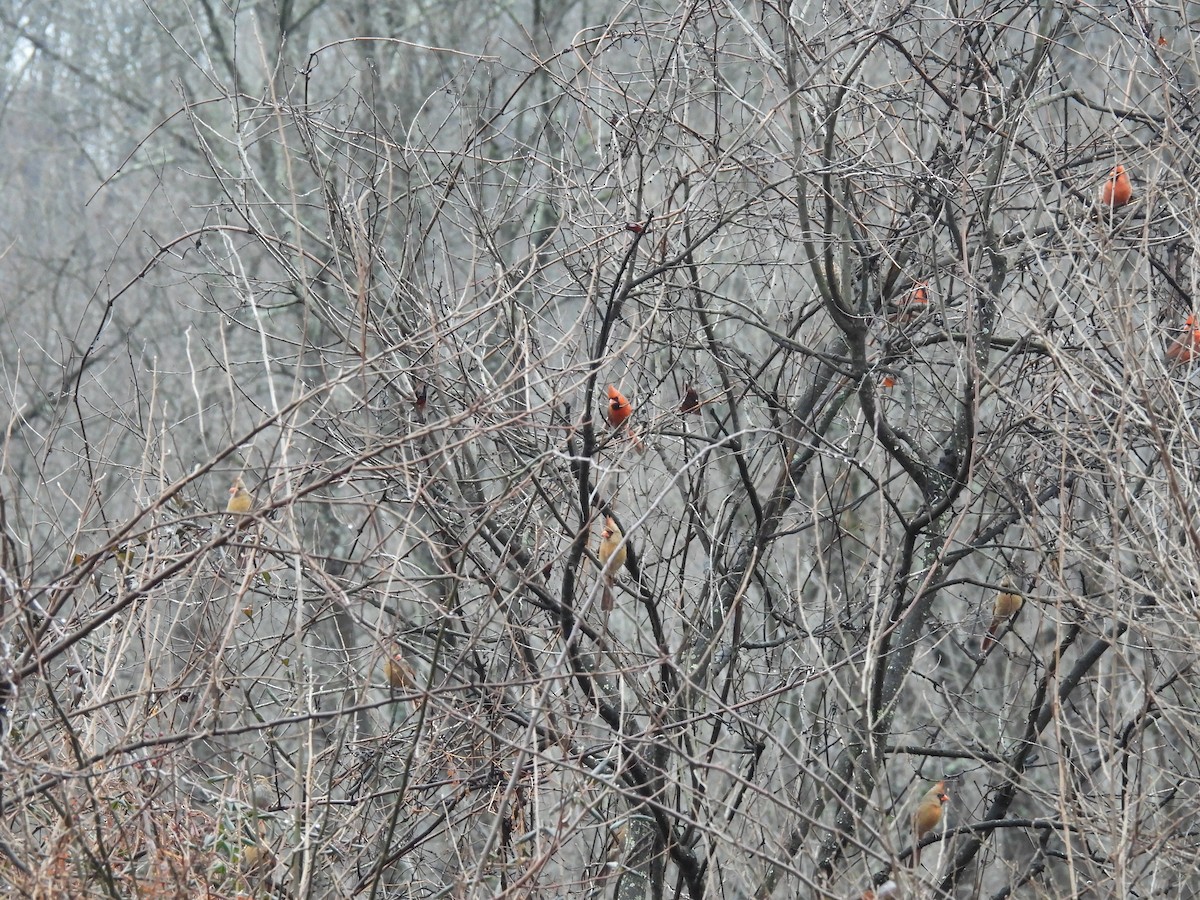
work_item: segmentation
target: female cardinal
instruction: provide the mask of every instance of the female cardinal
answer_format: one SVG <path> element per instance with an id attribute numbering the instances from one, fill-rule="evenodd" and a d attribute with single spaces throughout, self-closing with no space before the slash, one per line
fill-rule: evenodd
<path id="1" fill-rule="evenodd" d="M 939 824 L 943 816 L 943 806 L 949 799 L 945 791 L 945 781 L 939 781 L 923 795 L 913 815 L 913 847 L 911 859 L 911 864 L 914 868 L 919 865 L 921 850 L 920 839 Z"/>
<path id="2" fill-rule="evenodd" d="M 1120 207 L 1129 203 L 1133 195 L 1133 188 L 1124 166 L 1117 164 L 1099 190 L 1099 198 L 1102 205 L 1114 208 Z"/>
<path id="3" fill-rule="evenodd" d="M 1197 317 L 1194 312 L 1187 316 L 1183 328 L 1183 333 L 1174 339 L 1167 347 L 1166 354 L 1168 358 L 1183 363 L 1187 363 L 1193 360 L 1200 350 L 1200 326 L 1197 322 Z"/>
<path id="4" fill-rule="evenodd" d="M 611 587 L 615 574 L 625 563 L 627 555 L 627 548 L 621 531 L 612 517 L 608 516 L 605 520 L 605 525 L 602 531 L 598 554 L 602 567 L 603 590 L 602 599 L 602 611 L 612 611 L 614 604 L 614 599 Z"/>
<path id="5" fill-rule="evenodd" d="M 253 505 L 253 497 L 247 490 L 240 475 L 235 480 L 229 490 L 230 497 L 227 503 L 226 512 L 237 515 L 243 515 L 249 512 Z"/>
<path id="6" fill-rule="evenodd" d="M 1021 595 L 1015 592 L 1012 578 L 1006 575 L 1002 582 L 1002 588 L 995 598 L 994 605 L 993 617 L 985 635 L 981 642 L 981 653 L 986 654 L 995 642 L 995 635 L 999 628 L 1005 621 L 1013 616 L 1021 609 L 1023 602 Z"/>
<path id="7" fill-rule="evenodd" d="M 395 651 L 385 658 L 384 667 L 385 677 L 390 687 L 396 690 L 412 689 L 415 682 L 415 674 L 413 669 L 403 658 L 401 652 Z"/>
<path id="8" fill-rule="evenodd" d="M 607 391 L 609 399 L 608 414 L 608 422 L 615 428 L 625 428 L 635 448 L 640 453 L 645 452 L 645 447 L 631 427 L 628 421 L 632 413 L 632 408 L 626 397 L 613 385 L 609 385 Z"/>
<path id="9" fill-rule="evenodd" d="M 406 660 L 398 645 L 393 645 L 384 660 L 384 675 L 389 687 L 389 694 L 398 702 L 397 694 L 414 691 L 417 687 L 417 678 L 415 670 Z M 419 711 L 424 701 L 419 697 L 412 697 L 411 702 L 414 711 Z"/>

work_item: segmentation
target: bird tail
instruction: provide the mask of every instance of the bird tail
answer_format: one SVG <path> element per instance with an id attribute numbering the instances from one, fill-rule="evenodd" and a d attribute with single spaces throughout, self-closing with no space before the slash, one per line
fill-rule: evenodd
<path id="1" fill-rule="evenodd" d="M 615 601 L 610 582 L 606 581 L 603 587 L 601 607 L 602 611 L 608 612 L 614 609 Z"/>
<path id="2" fill-rule="evenodd" d="M 996 643 L 996 632 L 1000 630 L 1000 626 L 1003 621 L 1001 617 L 997 616 L 991 619 L 991 623 L 988 627 L 988 634 L 983 636 L 983 640 L 979 642 L 979 653 L 986 654 L 991 648 L 992 644 Z"/>
<path id="3" fill-rule="evenodd" d="M 981 641 L 981 654 L 986 655 L 996 641 L 995 636 L 999 628 L 1000 622 L 994 618 Z"/>

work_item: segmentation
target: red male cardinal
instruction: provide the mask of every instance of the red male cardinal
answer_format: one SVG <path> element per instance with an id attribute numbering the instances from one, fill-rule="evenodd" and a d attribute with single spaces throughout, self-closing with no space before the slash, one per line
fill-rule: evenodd
<path id="1" fill-rule="evenodd" d="M 943 806 L 949 799 L 945 791 L 945 781 L 939 781 L 923 795 L 913 815 L 913 847 L 911 859 L 911 864 L 914 868 L 919 865 L 921 853 L 920 841 L 922 837 L 933 829 L 941 822 L 943 815 Z"/>
<path id="2" fill-rule="evenodd" d="M 1022 608 L 1023 602 L 1022 596 L 1014 590 L 1014 584 L 1010 576 L 1005 576 L 1002 582 L 1002 588 L 995 598 L 994 604 L 993 617 L 985 635 L 981 642 L 981 653 L 986 654 L 995 642 L 995 635 L 1002 624 L 1017 613 Z"/>
<path id="3" fill-rule="evenodd" d="M 889 316 L 889 321 L 899 325 L 906 325 L 924 313 L 929 307 L 928 281 L 915 282 L 908 293 L 892 301 L 892 311 Z"/>
<path id="4" fill-rule="evenodd" d="M 1168 358 L 1183 363 L 1187 363 L 1193 360 L 1200 351 L 1200 327 L 1195 312 L 1187 316 L 1183 328 L 1183 333 L 1168 345 L 1166 352 Z"/>
<path id="5" fill-rule="evenodd" d="M 627 556 L 627 548 L 621 531 L 612 517 L 608 516 L 602 531 L 598 554 L 602 567 L 603 591 L 601 608 L 605 611 L 612 611 L 614 604 L 612 585 L 616 573 L 624 566 Z"/>
<path id="6" fill-rule="evenodd" d="M 613 427 L 619 427 L 625 423 L 632 414 L 632 408 L 624 395 L 611 384 L 608 388 L 609 405 L 608 420 Z"/>
<path id="7" fill-rule="evenodd" d="M 628 399 L 613 385 L 609 385 L 608 390 L 609 403 L 608 412 L 608 422 L 615 428 L 624 428 L 627 432 L 635 449 L 640 453 L 645 452 L 645 447 L 632 428 L 628 421 L 633 411 Z"/>
<path id="8" fill-rule="evenodd" d="M 1133 188 L 1124 166 L 1119 164 L 1114 168 L 1099 190 L 1099 200 L 1102 205 L 1114 208 L 1124 206 L 1131 201 L 1133 194 Z"/>

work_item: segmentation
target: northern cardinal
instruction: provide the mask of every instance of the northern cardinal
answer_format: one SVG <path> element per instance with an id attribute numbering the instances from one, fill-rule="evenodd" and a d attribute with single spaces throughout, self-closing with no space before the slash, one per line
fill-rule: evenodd
<path id="1" fill-rule="evenodd" d="M 890 317 L 890 321 L 901 325 L 909 323 L 927 310 L 929 306 L 928 282 L 914 282 L 913 286 L 907 294 L 893 301 L 895 311 Z"/>
<path id="2" fill-rule="evenodd" d="M 869 889 L 862 894 L 861 900 L 891 900 L 896 900 L 900 897 L 899 886 L 894 880 L 890 879 L 873 890 Z"/>
<path id="3" fill-rule="evenodd" d="M 598 554 L 602 567 L 603 590 L 602 599 L 602 611 L 612 611 L 614 604 L 612 582 L 617 572 L 624 566 L 627 555 L 627 547 L 623 540 L 623 536 L 613 517 L 607 516 L 602 531 Z"/>
<path id="4" fill-rule="evenodd" d="M 699 413 L 701 405 L 699 399 L 698 393 L 692 385 L 688 384 L 685 389 L 680 408 L 681 414 Z"/>
<path id="5" fill-rule="evenodd" d="M 949 799 L 945 791 L 945 781 L 939 781 L 923 795 L 914 813 L 912 822 L 914 839 L 910 865 L 915 868 L 919 865 L 921 853 L 920 839 L 933 829 L 941 822 L 943 815 L 943 806 Z"/>
<path id="6" fill-rule="evenodd" d="M 607 392 L 609 399 L 608 421 L 614 427 L 619 427 L 626 423 L 632 413 L 632 408 L 624 395 L 613 385 L 609 385 Z"/>
<path id="7" fill-rule="evenodd" d="M 627 432 L 635 448 L 639 453 L 644 452 L 645 447 L 632 428 L 628 421 L 633 411 L 628 399 L 613 385 L 609 385 L 607 392 L 609 397 L 608 418 L 610 425 L 617 429 L 624 428 Z"/>
<path id="8" fill-rule="evenodd" d="M 1120 207 L 1129 203 L 1133 195 L 1133 188 L 1124 166 L 1118 163 L 1113 169 L 1106 180 L 1099 189 L 1099 200 L 1102 205 L 1114 208 Z"/>
<path id="9" fill-rule="evenodd" d="M 414 685 L 414 670 L 403 658 L 399 651 L 391 653 L 384 661 L 384 673 L 389 686 L 396 690 L 411 689 Z"/>
<path id="10" fill-rule="evenodd" d="M 1023 605 L 1023 597 L 1014 590 L 1012 578 L 1006 575 L 1002 582 L 1002 588 L 995 598 L 992 620 L 981 642 L 981 653 L 986 654 L 995 642 L 995 635 L 1002 624 L 1017 613 Z"/>
<path id="11" fill-rule="evenodd" d="M 227 503 L 226 512 L 232 514 L 243 515 L 249 512 L 253 505 L 253 497 L 246 488 L 240 476 L 235 479 L 229 490 L 230 497 Z"/>
<path id="12" fill-rule="evenodd" d="M 1181 335 L 1173 339 L 1166 349 L 1167 358 L 1183 363 L 1187 363 L 1192 361 L 1200 351 L 1200 326 L 1197 322 L 1197 317 L 1195 313 L 1191 313 L 1186 318 Z"/>

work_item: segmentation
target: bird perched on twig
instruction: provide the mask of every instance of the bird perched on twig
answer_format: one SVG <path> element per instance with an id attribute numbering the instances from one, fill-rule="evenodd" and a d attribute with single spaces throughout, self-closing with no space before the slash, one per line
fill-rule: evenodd
<path id="1" fill-rule="evenodd" d="M 995 635 L 1002 624 L 1015 615 L 1023 607 L 1023 598 L 1015 589 L 1012 577 L 1007 575 L 1002 579 L 1001 588 L 994 601 L 993 616 L 986 633 L 981 641 L 981 654 L 987 654 L 991 647 L 995 642 Z"/>
<path id="2" fill-rule="evenodd" d="M 1099 200 L 1102 206 L 1116 208 L 1126 205 L 1131 201 L 1134 189 L 1123 165 L 1117 164 L 1099 189 Z"/>
<path id="3" fill-rule="evenodd" d="M 684 393 L 682 397 L 679 412 L 685 415 L 694 413 L 699 414 L 701 410 L 701 404 L 697 390 L 690 384 L 686 384 Z"/>
<path id="4" fill-rule="evenodd" d="M 938 782 L 923 795 L 913 815 L 913 847 L 911 857 L 911 864 L 914 868 L 919 865 L 921 853 L 920 839 L 934 828 L 942 821 L 944 805 L 949 799 L 945 791 L 945 780 Z"/>
<path id="5" fill-rule="evenodd" d="M 240 869 L 246 874 L 262 874 L 276 865 L 276 859 L 272 851 L 263 844 L 251 844 L 245 846 L 241 849 L 239 861 Z"/>
<path id="6" fill-rule="evenodd" d="M 598 553 L 602 568 L 601 576 L 603 581 L 602 610 L 611 611 L 614 605 L 612 585 L 616 573 L 624 566 L 627 556 L 627 547 L 624 541 L 623 535 L 612 516 L 607 515 L 601 537 Z"/>
<path id="7" fill-rule="evenodd" d="M 385 677 L 390 687 L 396 690 L 412 689 L 415 683 L 415 674 L 413 669 L 403 658 L 402 653 L 397 650 L 385 658 L 384 669 Z"/>
<path id="8" fill-rule="evenodd" d="M 895 301 L 889 321 L 898 325 L 907 325 L 925 313 L 930 307 L 928 281 L 916 281 L 908 292 Z"/>
<path id="9" fill-rule="evenodd" d="M 609 385 L 607 390 L 609 401 L 607 416 L 610 425 L 617 430 L 623 429 L 628 435 L 635 449 L 640 453 L 645 453 L 645 446 L 639 438 L 629 422 L 633 409 L 627 398 L 613 385 Z"/>
<path id="10" fill-rule="evenodd" d="M 227 520 L 227 525 L 232 525 L 236 533 L 242 533 L 251 526 L 252 520 L 249 515 L 254 505 L 253 495 L 247 490 L 241 477 L 237 476 L 228 491 L 229 495 L 225 512 L 234 517 L 231 523 Z M 243 565 L 253 560 L 253 549 L 247 546 L 242 546 L 237 550 L 236 559 L 238 564 Z M 248 616 L 253 616 L 253 607 L 243 607 L 243 612 Z"/>
<path id="11" fill-rule="evenodd" d="M 1180 334 L 1175 337 L 1167 346 L 1166 355 L 1169 359 L 1182 363 L 1189 363 L 1200 354 L 1200 324 L 1195 313 L 1190 313 L 1186 318 Z"/>
<path id="12" fill-rule="evenodd" d="M 241 477 L 238 476 L 229 489 L 229 498 L 226 508 L 226 513 L 237 515 L 243 515 L 249 512 L 253 506 L 253 495 L 247 490 Z"/>
<path id="13" fill-rule="evenodd" d="M 626 397 L 613 385 L 609 385 L 607 391 L 609 399 L 608 416 L 609 423 L 612 427 L 617 428 L 625 424 L 632 414 L 632 408 Z"/>

